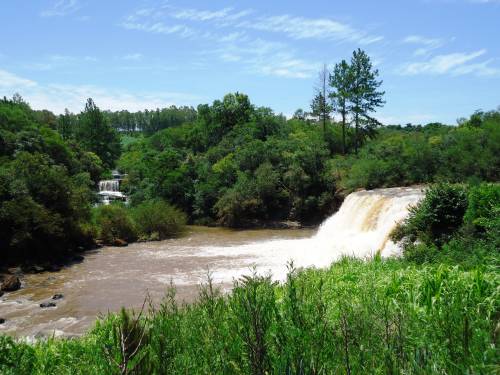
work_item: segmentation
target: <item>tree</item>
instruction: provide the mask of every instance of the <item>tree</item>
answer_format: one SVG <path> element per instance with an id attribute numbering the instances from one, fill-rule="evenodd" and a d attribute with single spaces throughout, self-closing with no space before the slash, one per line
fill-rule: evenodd
<path id="1" fill-rule="evenodd" d="M 319 73 L 318 78 L 318 86 L 315 88 L 316 94 L 312 101 L 311 105 L 311 109 L 313 116 L 317 116 L 322 123 L 323 127 L 323 135 L 326 136 L 326 122 L 329 120 L 332 109 L 331 105 L 327 101 L 328 92 L 327 88 L 329 73 L 326 64 L 324 64 L 322 69 Z"/>
<path id="2" fill-rule="evenodd" d="M 349 108 L 348 104 L 352 94 L 353 76 L 351 67 L 344 59 L 341 62 L 336 64 L 329 78 L 329 85 L 334 90 L 330 92 L 329 96 L 332 101 L 332 107 L 342 116 L 342 153 L 346 154 L 346 137 L 347 117 L 349 113 Z"/>
<path id="3" fill-rule="evenodd" d="M 307 114 L 303 109 L 299 108 L 294 113 L 294 114 L 292 118 L 295 119 L 305 121 L 307 117 Z"/>
<path id="4" fill-rule="evenodd" d="M 363 50 L 359 49 L 354 51 L 351 60 L 351 66 L 353 77 L 351 94 L 349 100 L 351 104 L 350 109 L 353 114 L 355 125 L 355 151 L 358 152 L 360 137 L 360 126 L 365 126 L 365 132 L 369 135 L 379 123 L 376 119 L 370 116 L 370 113 L 375 111 L 377 107 L 381 107 L 386 102 L 382 99 L 385 92 L 377 90 L 383 82 L 377 80 L 379 73 L 377 69 L 373 69 L 369 56 Z"/>
<path id="5" fill-rule="evenodd" d="M 104 165 L 108 168 L 112 168 L 116 160 L 120 154 L 120 141 L 117 133 L 110 125 L 103 112 L 99 109 L 91 98 L 88 98 L 85 109 L 79 116 L 79 123 L 77 137 L 79 141 L 87 151 L 91 151 L 100 157 Z"/>
<path id="6" fill-rule="evenodd" d="M 74 130 L 74 115 L 69 112 L 66 108 L 64 114 L 60 115 L 58 119 L 57 125 L 57 129 L 62 138 L 66 140 L 70 138 L 73 134 Z"/>

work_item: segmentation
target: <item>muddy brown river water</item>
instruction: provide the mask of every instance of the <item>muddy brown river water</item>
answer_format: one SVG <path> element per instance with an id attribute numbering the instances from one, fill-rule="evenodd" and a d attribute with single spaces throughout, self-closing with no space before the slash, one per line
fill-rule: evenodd
<path id="1" fill-rule="evenodd" d="M 123 248 L 107 247 L 86 253 L 84 262 L 63 268 L 60 272 L 46 272 L 38 274 L 26 275 L 22 278 L 23 286 L 19 291 L 6 294 L 0 298 L 0 316 L 7 321 L 0 326 L 0 333 L 7 333 L 14 336 L 35 337 L 51 335 L 65 335 L 69 336 L 82 334 L 90 327 L 99 315 L 117 311 L 123 306 L 133 308 L 140 308 L 148 292 L 155 303 L 159 303 L 171 282 L 176 286 L 178 301 L 192 301 L 197 295 L 200 283 L 206 281 L 208 270 L 214 271 L 215 282 L 225 290 L 230 290 L 232 277 L 248 272 L 256 260 L 251 254 L 225 252 L 225 249 L 268 241 L 309 237 L 313 234 L 313 230 L 253 230 L 237 231 L 220 228 L 190 227 L 184 237 L 158 242 L 136 243 Z M 41 309 L 39 303 L 50 301 L 55 293 L 63 294 L 63 298 L 56 301 L 57 307 Z"/>
<path id="2" fill-rule="evenodd" d="M 123 306 L 130 308 L 140 308 L 148 292 L 154 304 L 159 303 L 171 282 L 177 287 L 177 300 L 190 302 L 196 297 L 201 283 L 207 280 L 207 271 L 211 271 L 213 282 L 224 290 L 230 290 L 233 280 L 251 272 L 253 266 L 259 274 L 271 273 L 274 279 L 281 281 L 286 279 L 287 263 L 292 259 L 296 267 L 327 267 L 334 261 L 345 255 L 368 259 L 376 254 L 386 257 L 400 254 L 399 245 L 392 242 L 389 235 L 396 224 L 406 217 L 409 206 L 416 204 L 423 196 L 423 186 L 357 191 L 347 196 L 338 212 L 327 219 L 318 230 L 253 230 L 237 231 L 219 228 L 190 227 L 184 237 L 165 241 L 133 244 L 124 248 L 107 247 L 88 253 L 82 263 L 67 267 L 59 272 L 27 275 L 23 278 L 23 289 L 0 297 L 0 318 L 6 319 L 6 323 L 0 325 L 0 333 L 7 333 L 15 336 L 34 337 L 46 335 L 79 335 L 91 326 L 98 315 L 119 310 Z M 54 294 L 63 294 L 64 298 L 56 301 L 57 307 L 41 309 L 39 303 L 48 302 Z"/>

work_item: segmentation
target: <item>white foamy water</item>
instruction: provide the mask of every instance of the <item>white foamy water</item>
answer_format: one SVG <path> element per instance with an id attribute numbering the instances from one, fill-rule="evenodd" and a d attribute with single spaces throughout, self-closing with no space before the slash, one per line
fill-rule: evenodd
<path id="1" fill-rule="evenodd" d="M 237 256 L 245 259 L 247 266 L 253 265 L 259 273 L 271 273 L 275 280 L 285 280 L 288 262 L 293 261 L 295 267 L 326 267 L 343 256 L 351 256 L 361 258 L 369 258 L 378 253 L 383 257 L 400 255 L 400 247 L 388 238 L 395 225 L 407 216 L 409 206 L 417 203 L 424 195 L 422 188 L 411 188 L 390 188 L 356 192 L 351 194 L 346 198 L 338 212 L 333 215 L 324 222 L 313 237 L 302 239 L 265 241 L 230 247 L 205 246 L 200 248 L 197 256 L 215 256 L 224 254 L 228 256 Z M 213 274 L 216 281 L 227 282 L 248 272 L 248 267 L 236 269 L 214 269 Z"/>
<path id="2" fill-rule="evenodd" d="M 119 181 L 117 180 L 103 180 L 99 181 L 99 191 L 102 192 L 118 192 L 119 190 Z"/>

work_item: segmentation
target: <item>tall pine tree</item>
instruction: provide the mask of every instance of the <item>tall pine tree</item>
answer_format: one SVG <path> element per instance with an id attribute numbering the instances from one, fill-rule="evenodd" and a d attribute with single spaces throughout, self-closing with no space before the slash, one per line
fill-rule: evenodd
<path id="1" fill-rule="evenodd" d="M 120 140 L 118 134 L 110 125 L 108 120 L 102 111 L 96 105 L 90 97 L 86 103 L 84 111 L 79 115 L 79 123 L 77 137 L 78 140 L 84 147 L 88 151 L 94 152 L 102 161 L 107 168 L 112 168 L 120 153 Z"/>
<path id="2" fill-rule="evenodd" d="M 341 62 L 336 64 L 329 78 L 329 84 L 332 90 L 329 95 L 334 109 L 337 112 L 341 115 L 342 127 L 342 152 L 344 155 L 347 151 L 346 140 L 346 130 L 349 125 L 347 119 L 349 112 L 349 101 L 352 94 L 353 76 L 351 67 L 344 59 Z"/>
<path id="3" fill-rule="evenodd" d="M 359 49 L 354 51 L 351 60 L 352 77 L 353 77 L 351 93 L 349 100 L 350 104 L 350 109 L 353 115 L 355 126 L 355 151 L 358 152 L 361 138 L 372 134 L 376 126 L 380 124 L 375 118 L 370 115 L 377 110 L 375 109 L 382 106 L 386 103 L 383 99 L 384 92 L 378 90 L 382 83 L 382 81 L 377 80 L 379 73 L 377 69 L 373 69 L 369 56 L 363 50 Z"/>
<path id="4" fill-rule="evenodd" d="M 326 125 L 328 120 L 329 120 L 332 108 L 327 98 L 329 94 L 328 93 L 328 83 L 329 75 L 326 64 L 324 64 L 323 69 L 319 73 L 318 80 L 318 84 L 315 90 L 316 94 L 312 101 L 311 106 L 311 111 L 312 115 L 317 117 L 322 122 L 323 130 L 323 134 L 326 139 Z"/>

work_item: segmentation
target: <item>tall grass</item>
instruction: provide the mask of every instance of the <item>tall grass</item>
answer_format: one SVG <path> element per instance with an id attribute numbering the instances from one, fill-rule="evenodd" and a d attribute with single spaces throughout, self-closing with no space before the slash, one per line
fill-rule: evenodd
<path id="1" fill-rule="evenodd" d="M 31 345 L 0 337 L 0 373 L 5 374 L 291 374 L 363 374 L 367 373 L 450 374 L 498 373 L 498 339 L 500 328 L 500 277 L 494 268 L 485 266 L 466 271 L 457 267 L 442 265 L 415 266 L 400 260 L 375 260 L 366 262 L 344 258 L 326 270 L 296 271 L 291 264 L 286 282 L 280 286 L 266 276 L 254 274 L 236 281 L 231 295 L 223 295 L 210 280 L 200 288 L 199 298 L 191 305 L 177 305 L 175 298 L 175 288 L 170 288 L 160 306 L 151 307 L 149 313 L 139 317 L 124 311 L 99 321 L 89 333 L 78 339 L 52 339 Z M 131 337 L 125 348 L 121 337 Z"/>

